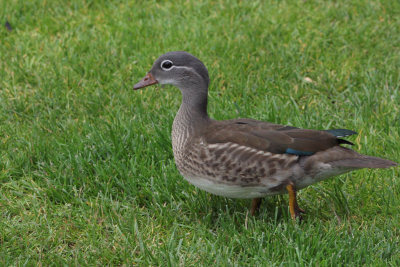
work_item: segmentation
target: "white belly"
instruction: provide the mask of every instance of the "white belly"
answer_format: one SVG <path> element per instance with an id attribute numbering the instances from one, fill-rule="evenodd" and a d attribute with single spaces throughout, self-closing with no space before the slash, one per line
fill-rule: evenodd
<path id="1" fill-rule="evenodd" d="M 208 192 L 213 194 L 230 198 L 239 198 L 243 199 L 263 197 L 269 195 L 275 195 L 280 193 L 278 192 L 271 192 L 267 187 L 263 186 L 246 186 L 246 187 L 235 185 L 230 185 L 218 183 L 214 183 L 209 180 L 204 178 L 194 177 L 184 177 L 188 182 L 201 189 Z"/>

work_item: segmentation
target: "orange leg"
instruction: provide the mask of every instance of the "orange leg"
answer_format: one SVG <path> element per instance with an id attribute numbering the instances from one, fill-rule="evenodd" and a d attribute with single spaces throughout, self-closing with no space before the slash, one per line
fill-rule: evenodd
<path id="1" fill-rule="evenodd" d="M 287 190 L 289 194 L 289 208 L 291 215 L 292 219 L 296 220 L 298 217 L 301 221 L 302 219 L 301 213 L 306 213 L 300 208 L 299 207 L 296 198 L 296 190 L 293 184 L 288 184 L 286 187 Z"/>
<path id="2" fill-rule="evenodd" d="M 261 202 L 262 199 L 260 198 L 255 198 L 252 200 L 251 209 L 251 214 L 253 217 L 258 209 L 259 209 Z"/>

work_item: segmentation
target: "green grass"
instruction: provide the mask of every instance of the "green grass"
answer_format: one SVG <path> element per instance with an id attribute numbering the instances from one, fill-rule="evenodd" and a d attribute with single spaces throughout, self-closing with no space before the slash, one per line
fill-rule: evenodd
<path id="1" fill-rule="evenodd" d="M 297 225 L 291 221 L 287 206 L 287 196 L 268 197 L 263 202 L 260 215 L 248 217 L 249 201 L 228 199 L 210 195 L 188 184 L 175 169 L 170 140 L 171 124 L 180 103 L 180 92 L 169 86 L 133 91 L 132 87 L 148 70 L 159 55 L 172 50 L 185 50 L 198 56 L 209 69 L 211 79 L 209 113 L 216 119 L 248 117 L 301 127 L 318 129 L 345 128 L 358 131 L 360 135 L 351 139 L 359 152 L 400 162 L 400 1 L 213 1 L 208 2 L 174 1 L 23 1 L 14 0 L 0 2 L 0 265 L 123 265 L 156 266 L 225 265 L 229 266 L 282 265 L 314 266 L 359 265 L 371 266 L 400 265 L 400 168 L 384 170 L 361 170 L 319 183 L 299 192 L 299 203 L 307 212 L 304 223 Z M 10 33 L 3 24 L 8 20 L 13 29 Z"/>

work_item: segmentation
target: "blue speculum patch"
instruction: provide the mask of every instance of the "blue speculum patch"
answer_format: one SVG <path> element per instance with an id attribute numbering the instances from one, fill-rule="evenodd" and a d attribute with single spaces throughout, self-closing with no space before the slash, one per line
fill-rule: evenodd
<path id="1" fill-rule="evenodd" d="M 285 153 L 290 154 L 301 156 L 309 156 L 313 154 L 314 154 L 314 152 L 300 151 L 289 148 L 287 149 L 286 149 Z"/>

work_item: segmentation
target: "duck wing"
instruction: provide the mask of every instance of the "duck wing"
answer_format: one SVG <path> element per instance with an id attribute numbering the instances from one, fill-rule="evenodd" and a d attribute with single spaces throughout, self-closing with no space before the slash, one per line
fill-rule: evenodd
<path id="1" fill-rule="evenodd" d="M 328 130 L 324 131 L 318 130 L 303 129 L 250 119 L 234 119 L 236 120 L 219 121 L 215 121 L 208 126 L 204 134 L 205 141 L 210 144 L 216 144 L 233 143 L 242 146 L 244 146 L 263 151 L 280 154 L 290 154 L 302 156 L 310 156 L 317 152 L 326 150 L 335 146 L 342 144 L 351 144 L 353 143 L 340 138 L 357 133 L 350 130 L 340 129 Z"/>

